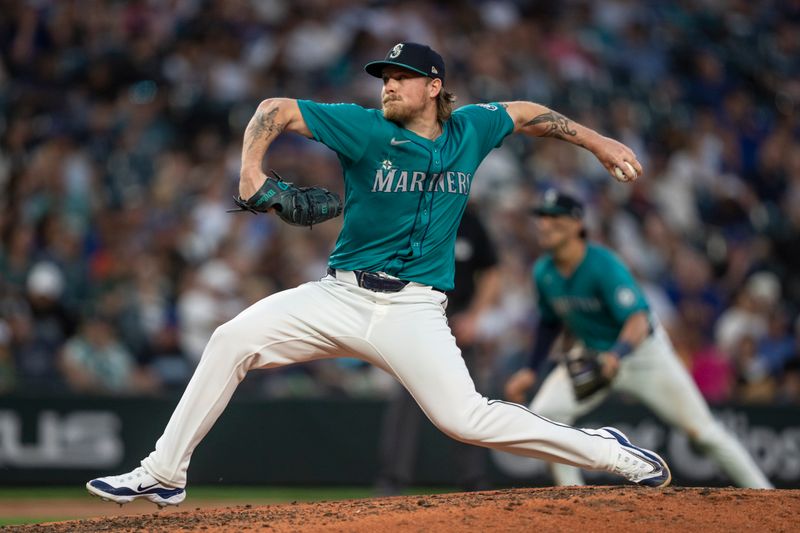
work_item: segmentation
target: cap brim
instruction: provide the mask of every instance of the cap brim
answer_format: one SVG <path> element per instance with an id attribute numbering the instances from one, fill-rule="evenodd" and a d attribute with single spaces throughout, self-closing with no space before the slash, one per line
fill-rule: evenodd
<path id="1" fill-rule="evenodd" d="M 399 62 L 387 61 L 374 61 L 364 65 L 364 70 L 369 74 L 378 78 L 383 78 L 383 68 L 389 65 L 396 66 L 418 73 L 424 76 L 428 76 L 427 73 L 416 68 Z"/>
<path id="2" fill-rule="evenodd" d="M 569 213 L 560 208 L 556 207 L 552 207 L 536 206 L 531 209 L 530 212 L 535 215 L 565 215 Z"/>
<path id="3" fill-rule="evenodd" d="M 576 213 L 571 210 L 568 210 L 562 207 L 554 206 L 538 206 L 533 208 L 532 208 L 530 212 L 535 215 L 560 216 L 567 216 L 573 218 L 579 219 L 581 218 L 580 214 Z"/>

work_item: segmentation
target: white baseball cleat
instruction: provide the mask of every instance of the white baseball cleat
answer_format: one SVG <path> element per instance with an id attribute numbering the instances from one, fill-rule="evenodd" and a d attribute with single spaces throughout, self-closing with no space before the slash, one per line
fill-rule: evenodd
<path id="1" fill-rule="evenodd" d="M 121 505 L 132 501 L 138 498 L 145 498 L 161 507 L 180 504 L 186 498 L 186 491 L 182 488 L 167 487 L 153 477 L 141 466 L 128 473 L 116 476 L 110 476 L 94 479 L 86 483 L 86 488 L 90 493 L 103 499 L 115 502 Z"/>
<path id="2" fill-rule="evenodd" d="M 663 488 L 670 484 L 672 477 L 666 461 L 654 452 L 633 445 L 621 431 L 612 427 L 605 427 L 598 430 L 615 438 L 620 445 L 620 451 L 612 472 L 620 475 L 632 482 L 639 485 L 656 488 Z"/>

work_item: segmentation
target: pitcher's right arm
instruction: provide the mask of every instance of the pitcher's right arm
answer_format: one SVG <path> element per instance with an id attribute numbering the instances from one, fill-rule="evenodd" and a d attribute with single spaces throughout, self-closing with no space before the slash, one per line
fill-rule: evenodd
<path id="1" fill-rule="evenodd" d="M 241 198 L 250 198 L 267 179 L 262 169 L 263 159 L 272 142 L 282 133 L 286 131 L 296 133 L 311 139 L 312 135 L 306 124 L 296 100 L 287 98 L 270 98 L 261 102 L 250 120 L 244 133 L 239 186 L 239 194 Z"/>

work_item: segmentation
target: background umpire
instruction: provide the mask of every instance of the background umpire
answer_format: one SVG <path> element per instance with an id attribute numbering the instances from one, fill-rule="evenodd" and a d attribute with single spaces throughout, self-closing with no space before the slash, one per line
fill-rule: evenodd
<path id="1" fill-rule="evenodd" d="M 500 289 L 500 278 L 497 266 L 497 254 L 484 226 L 472 205 L 468 204 L 458 230 L 455 248 L 455 290 L 448 292 L 447 316 L 462 355 L 479 392 L 484 390 L 485 380 L 481 374 L 481 353 L 476 341 L 478 320 L 481 314 L 497 301 Z M 379 475 L 375 488 L 384 495 L 398 494 L 412 482 L 419 443 L 419 434 L 424 415 L 406 389 L 398 386 L 391 397 L 384 416 L 379 446 Z M 452 440 L 457 471 L 457 481 L 460 488 L 466 491 L 483 490 L 490 487 L 486 473 L 487 449 Z"/>

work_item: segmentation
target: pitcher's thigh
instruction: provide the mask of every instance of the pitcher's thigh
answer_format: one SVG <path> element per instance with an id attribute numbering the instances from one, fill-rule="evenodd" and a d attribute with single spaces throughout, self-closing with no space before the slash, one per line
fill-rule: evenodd
<path id="1" fill-rule="evenodd" d="M 319 282 L 311 282 L 292 289 L 273 294 L 255 303 L 216 330 L 209 345 L 226 345 L 231 351 L 258 355 L 257 367 L 270 367 L 341 355 L 348 355 L 335 339 L 343 333 L 343 325 L 358 320 L 357 312 L 348 306 L 346 301 L 337 298 L 328 291 L 319 286 Z M 342 317 L 333 321 L 332 317 Z"/>
<path id="2" fill-rule="evenodd" d="M 395 316 L 389 316 L 374 328 L 370 340 L 375 349 L 375 364 L 383 368 L 396 377 L 414 398 L 428 417 L 441 429 L 447 431 L 442 425 L 458 425 L 457 417 L 473 409 L 476 403 L 487 400 L 477 392 L 473 381 L 440 308 L 421 305 L 412 311 L 399 313 Z"/>

